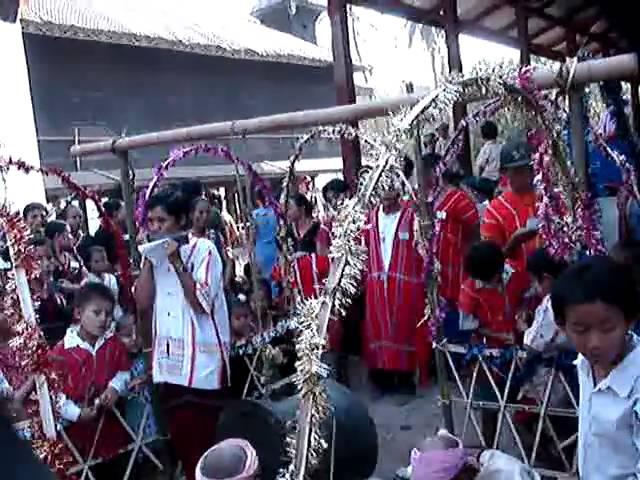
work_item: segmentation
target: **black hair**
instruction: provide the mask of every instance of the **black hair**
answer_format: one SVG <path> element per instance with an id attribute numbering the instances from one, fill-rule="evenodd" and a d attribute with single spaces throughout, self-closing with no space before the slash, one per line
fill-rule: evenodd
<path id="1" fill-rule="evenodd" d="M 103 202 L 102 206 L 107 216 L 112 219 L 115 217 L 122 208 L 123 205 L 121 200 L 113 198 L 111 198 Z"/>
<path id="2" fill-rule="evenodd" d="M 434 153 L 426 153 L 422 155 L 421 160 L 422 166 L 425 173 L 433 171 L 436 166 L 441 162 L 442 158 L 440 154 Z"/>
<path id="3" fill-rule="evenodd" d="M 198 197 L 202 197 L 204 189 L 201 180 L 183 180 L 179 185 L 180 190 L 185 197 L 191 201 Z"/>
<path id="4" fill-rule="evenodd" d="M 565 261 L 566 260 L 553 258 L 544 247 L 541 247 L 532 252 L 527 259 L 527 271 L 537 279 L 540 280 L 546 275 L 556 279 L 565 271 L 569 264 Z"/>
<path id="5" fill-rule="evenodd" d="M 34 211 L 41 210 L 47 214 L 47 208 L 42 204 L 37 202 L 33 202 L 28 204 L 24 207 L 22 214 L 23 218 L 23 219 L 27 220 L 26 219 L 30 213 Z"/>
<path id="6" fill-rule="evenodd" d="M 99 282 L 89 282 L 80 287 L 75 296 L 74 303 L 74 308 L 82 308 L 95 299 L 105 300 L 115 306 L 116 300 L 113 293 L 110 288 Z"/>
<path id="7" fill-rule="evenodd" d="M 221 196 L 218 192 L 214 191 L 210 191 L 209 193 L 208 191 L 208 197 L 213 207 L 217 208 L 221 212 L 223 208 L 223 201 Z"/>
<path id="8" fill-rule="evenodd" d="M 415 166 L 414 162 L 410 157 L 405 155 L 402 162 L 402 172 L 405 177 L 405 178 L 410 179 L 413 175 L 414 169 L 415 171 Z"/>
<path id="9" fill-rule="evenodd" d="M 475 280 L 479 280 L 485 282 L 489 282 L 504 271 L 505 258 L 502 250 L 499 245 L 491 241 L 480 241 L 471 246 L 464 259 L 464 267 L 466 272 Z"/>
<path id="10" fill-rule="evenodd" d="M 192 199 L 190 203 L 190 207 L 189 212 L 192 213 L 194 212 L 200 202 L 204 202 L 208 204 L 209 206 L 209 201 L 205 198 L 200 196 Z"/>
<path id="11" fill-rule="evenodd" d="M 322 189 L 322 195 L 326 202 L 327 198 L 328 192 L 332 192 L 339 195 L 348 193 L 349 189 L 349 185 L 342 179 L 338 178 L 334 178 L 325 184 Z"/>
<path id="12" fill-rule="evenodd" d="M 150 211 L 158 207 L 162 208 L 170 216 L 175 218 L 179 223 L 187 219 L 189 212 L 190 200 L 185 197 L 180 190 L 174 187 L 168 187 L 157 192 L 150 197 L 147 203 L 147 211 Z"/>
<path id="13" fill-rule="evenodd" d="M 36 247 L 50 246 L 50 244 L 48 240 L 44 235 L 40 234 L 36 234 L 36 235 L 31 236 L 28 242 L 29 246 Z"/>
<path id="14" fill-rule="evenodd" d="M 70 201 L 69 201 L 59 213 L 56 218 L 60 220 L 66 221 L 70 210 L 73 208 L 78 209 L 81 213 L 81 211 L 80 207 L 79 207 Z"/>
<path id="15" fill-rule="evenodd" d="M 66 222 L 61 220 L 52 220 L 45 225 L 44 232 L 45 237 L 49 240 L 54 240 L 55 237 L 66 232 L 68 227 Z"/>
<path id="16" fill-rule="evenodd" d="M 296 207 L 302 208 L 306 216 L 311 217 L 313 213 L 313 207 L 311 203 L 307 198 L 307 197 L 300 193 L 296 193 L 290 197 L 291 200 Z"/>
<path id="17" fill-rule="evenodd" d="M 567 311 L 570 307 L 599 302 L 619 309 L 627 321 L 634 321 L 640 312 L 640 303 L 633 273 L 630 267 L 619 263 L 609 257 L 601 256 L 587 258 L 568 268 L 554 283 L 551 295 L 551 302 L 556 322 L 561 326 L 565 325 Z"/>
<path id="18" fill-rule="evenodd" d="M 491 121 L 492 120 L 487 120 L 481 124 L 480 129 L 481 135 L 484 140 L 496 140 L 498 136 L 498 128 L 495 122 Z"/>
<path id="19" fill-rule="evenodd" d="M 463 173 L 449 168 L 446 168 L 442 175 L 442 179 L 447 183 L 456 187 L 459 187 L 463 179 L 465 178 Z"/>

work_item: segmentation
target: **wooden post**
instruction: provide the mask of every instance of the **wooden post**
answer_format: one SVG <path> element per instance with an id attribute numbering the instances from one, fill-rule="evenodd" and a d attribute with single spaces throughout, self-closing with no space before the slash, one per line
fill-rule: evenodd
<path id="1" fill-rule="evenodd" d="M 524 0 L 518 0 L 515 8 L 517 27 L 517 31 L 518 41 L 520 45 L 520 63 L 522 66 L 529 65 L 531 60 L 530 55 L 529 43 L 528 20 L 527 14 L 525 9 Z"/>
<path id="2" fill-rule="evenodd" d="M 126 218 L 126 223 L 128 238 L 128 242 L 132 264 L 138 264 L 139 256 L 136 243 L 137 231 L 134 218 L 135 206 L 135 191 L 132 184 L 130 176 L 129 154 L 127 150 L 117 154 L 120 160 L 120 176 L 123 200 L 125 208 Z"/>
<path id="3" fill-rule="evenodd" d="M 588 183 L 587 150 L 585 138 L 584 112 L 583 99 L 583 87 L 575 87 L 570 91 L 569 96 L 570 124 L 571 146 L 573 163 L 579 178 L 581 189 L 585 190 L 588 189 Z"/>
<path id="4" fill-rule="evenodd" d="M 444 0 L 443 4 L 444 8 L 446 41 L 448 58 L 448 65 L 451 73 L 462 73 L 463 69 L 460 51 L 459 38 L 458 5 L 456 0 Z M 469 129 L 466 127 L 463 136 L 463 147 L 460 159 L 460 166 L 466 173 L 471 174 L 472 170 Z M 453 105 L 453 119 L 456 126 L 467 116 L 467 109 L 465 103 L 459 102 Z"/>
<path id="5" fill-rule="evenodd" d="M 336 87 L 337 101 L 338 105 L 356 104 L 355 86 L 353 76 L 353 66 L 351 57 L 346 0 L 328 0 L 328 13 L 331 25 L 332 39 L 332 48 L 334 64 L 334 79 Z M 357 182 L 357 175 L 361 165 L 361 155 L 360 144 L 357 138 L 352 140 L 341 138 L 341 145 L 343 164 L 343 173 L 345 181 L 354 189 Z M 349 124 L 354 127 L 358 126 L 357 121 Z"/>
<path id="6" fill-rule="evenodd" d="M 88 218 L 87 203 L 85 199 L 79 198 L 78 200 L 83 216 L 82 230 L 85 234 L 89 235 L 89 227 Z M 81 157 L 77 155 L 74 159 L 75 171 L 77 172 L 81 170 Z M 74 145 L 79 145 L 79 128 L 75 127 L 74 130 Z"/>
<path id="7" fill-rule="evenodd" d="M 632 129 L 636 135 L 640 135 L 640 97 L 639 92 L 640 82 L 638 77 L 630 82 L 630 95 L 632 118 Z"/>

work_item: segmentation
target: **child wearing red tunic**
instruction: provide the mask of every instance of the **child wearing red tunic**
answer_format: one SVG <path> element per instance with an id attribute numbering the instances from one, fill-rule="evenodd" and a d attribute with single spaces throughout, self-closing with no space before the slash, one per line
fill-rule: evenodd
<path id="1" fill-rule="evenodd" d="M 125 394 L 130 377 L 131 364 L 127 349 L 120 339 L 110 329 L 115 299 L 110 289 L 99 283 L 87 283 L 78 292 L 74 313 L 80 324 L 69 327 L 63 340 L 54 347 L 50 355 L 63 381 L 63 393 L 59 399 L 58 406 L 62 418 L 68 422 L 65 430 L 71 441 L 83 458 L 106 459 L 114 457 L 118 451 L 129 443 L 129 436 L 112 410 L 119 398 Z"/>
<path id="2" fill-rule="evenodd" d="M 498 245 L 489 241 L 482 241 L 472 246 L 465 258 L 465 268 L 470 277 L 463 284 L 460 292 L 459 301 L 461 329 L 466 330 L 476 330 L 480 336 L 485 337 L 487 345 L 491 347 L 499 347 L 516 344 L 517 324 L 516 315 L 521 307 L 530 284 L 528 273 L 515 270 L 505 261 L 504 254 Z"/>

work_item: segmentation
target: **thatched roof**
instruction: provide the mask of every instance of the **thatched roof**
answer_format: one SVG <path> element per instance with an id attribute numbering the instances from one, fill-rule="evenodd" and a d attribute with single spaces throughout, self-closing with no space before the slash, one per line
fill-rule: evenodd
<path id="1" fill-rule="evenodd" d="M 53 36 L 154 48 L 159 48 L 240 59 L 322 66 L 332 64 L 331 54 L 320 47 L 291 35 L 267 27 L 250 17 L 225 14 L 219 15 L 212 9 L 187 8 L 184 2 L 174 2 L 143 0 L 30 0 L 20 14 L 24 32 Z"/>

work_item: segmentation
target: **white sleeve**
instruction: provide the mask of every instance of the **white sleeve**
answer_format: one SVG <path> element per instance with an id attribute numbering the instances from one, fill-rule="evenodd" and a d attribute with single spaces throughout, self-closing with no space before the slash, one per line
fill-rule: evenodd
<path id="1" fill-rule="evenodd" d="M 460 312 L 459 325 L 460 330 L 467 331 L 475 330 L 478 328 L 480 323 L 478 319 L 474 315 L 463 313 L 465 312 Z"/>
<path id="2" fill-rule="evenodd" d="M 557 335 L 558 329 L 555 323 L 553 312 L 547 302 L 544 302 L 536 308 L 534 320 L 530 328 L 525 331 L 524 338 L 524 344 L 529 347 L 537 351 L 544 351 L 550 347 Z"/>
<path id="3" fill-rule="evenodd" d="M 109 384 L 109 386 L 114 388 L 120 396 L 126 395 L 128 391 L 128 385 L 131 379 L 131 375 L 130 371 L 119 371 L 114 377 Z"/>
<path id="4" fill-rule="evenodd" d="M 64 394 L 60 393 L 57 399 L 57 409 L 59 413 L 63 419 L 72 422 L 76 422 L 81 414 L 81 408 L 75 402 L 71 400 Z"/>

